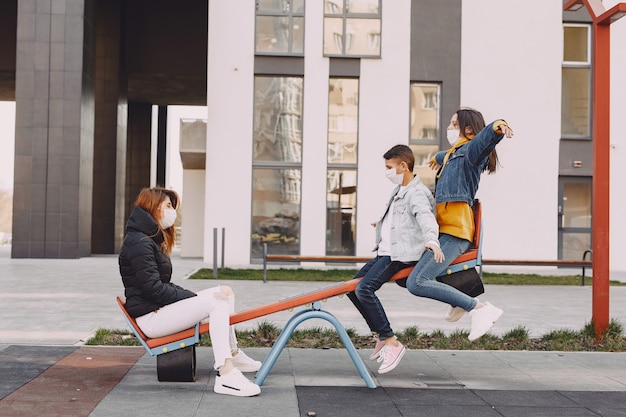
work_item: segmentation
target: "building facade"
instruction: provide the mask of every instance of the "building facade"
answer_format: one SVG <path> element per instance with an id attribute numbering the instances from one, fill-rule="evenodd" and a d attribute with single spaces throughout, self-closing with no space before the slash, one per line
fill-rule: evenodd
<path id="1" fill-rule="evenodd" d="M 483 176 L 478 194 L 484 209 L 484 257 L 494 259 L 580 259 L 591 246 L 592 110 L 593 57 L 591 20 L 585 10 L 564 13 L 562 0 L 532 0 L 518 6 L 496 0 L 393 0 L 341 0 L 127 1 L 70 0 L 49 2 L 16 0 L 14 92 L 17 108 L 13 257 L 77 257 L 97 253 L 115 253 L 123 237 L 123 223 L 138 189 L 156 183 L 170 185 L 167 169 L 169 159 L 182 159 L 181 256 L 202 257 L 211 264 L 217 255 L 233 268 L 260 262 L 265 243 L 270 253 L 311 255 L 372 255 L 374 231 L 371 225 L 380 215 L 392 186 L 384 179 L 383 153 L 396 143 L 410 144 L 416 155 L 416 171 L 432 188 L 435 178 L 426 163 L 435 151 L 448 148 L 445 131 L 450 117 L 460 105 L 477 108 L 488 122 L 503 117 L 515 129 L 515 136 L 497 146 L 501 164 L 496 174 Z M 626 260 L 619 256 L 619 238 L 626 230 L 626 221 L 618 213 L 623 198 L 618 191 L 626 169 L 619 162 L 626 145 L 619 119 L 626 109 L 624 72 L 626 64 L 626 21 L 612 24 L 611 181 L 611 271 L 626 274 Z M 205 115 L 173 115 L 168 105 L 200 105 Z M 180 135 L 178 150 L 168 142 L 168 131 Z M 3 63 L 3 83 L 10 85 L 11 66 Z M 152 123 L 154 105 L 158 110 L 157 123 Z"/>

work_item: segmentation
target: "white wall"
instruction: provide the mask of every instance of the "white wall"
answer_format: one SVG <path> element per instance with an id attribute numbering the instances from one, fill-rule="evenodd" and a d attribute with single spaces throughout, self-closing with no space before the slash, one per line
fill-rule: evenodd
<path id="1" fill-rule="evenodd" d="M 305 75 L 303 90 L 303 146 L 301 204 L 301 233 L 300 237 L 301 253 L 313 256 L 325 256 L 326 228 L 326 172 L 327 150 L 329 70 L 329 59 L 323 57 L 323 25 L 307 23 L 321 21 L 323 14 L 323 2 L 316 2 L 310 1 L 305 3 L 307 22 L 305 26 Z"/>
<path id="2" fill-rule="evenodd" d="M 610 156 L 611 171 L 610 196 L 610 261 L 611 279 L 617 279 L 626 280 L 626 258 L 624 254 L 624 247 L 623 236 L 626 236 L 626 218 L 623 214 L 626 203 L 626 198 L 624 194 L 624 181 L 626 177 L 626 165 L 624 161 L 626 157 L 626 132 L 624 126 L 624 117 L 626 113 L 626 68 L 626 17 L 617 21 L 611 25 L 611 124 L 610 141 L 611 145 Z M 605 1 L 607 9 L 617 1 Z"/>
<path id="3" fill-rule="evenodd" d="M 483 174 L 478 195 L 483 202 L 485 232 L 484 237 L 484 257 L 494 259 L 557 259 L 557 231 L 556 222 L 560 125 L 562 38 L 561 3 L 542 0 L 530 0 L 512 13 L 510 5 L 500 0 L 474 0 L 463 4 L 461 105 L 475 108 L 481 111 L 488 123 L 498 118 L 506 118 L 515 132 L 513 139 L 504 139 L 497 148 L 502 167 L 493 175 Z M 446 120 L 450 115 L 441 115 Z"/>
<path id="4" fill-rule="evenodd" d="M 254 55 L 254 31 L 255 9 L 249 0 L 209 1 L 207 90 L 208 104 L 206 173 L 204 261 L 211 264 L 213 249 L 213 228 L 226 228 L 225 263 L 231 267 L 249 264 L 251 204 L 252 130 Z"/>
<path id="5" fill-rule="evenodd" d="M 393 186 L 384 176 L 384 163 L 383 154 L 395 144 L 408 144 L 409 133 L 410 81 L 410 0 L 394 0 L 392 8 L 392 3 L 385 3 L 383 11 L 382 43 L 381 48 L 382 59 L 361 59 L 360 93 L 359 98 L 359 145 L 358 160 L 359 164 L 357 198 L 357 256 L 371 256 L 375 238 L 375 230 L 370 224 L 381 216 Z"/>

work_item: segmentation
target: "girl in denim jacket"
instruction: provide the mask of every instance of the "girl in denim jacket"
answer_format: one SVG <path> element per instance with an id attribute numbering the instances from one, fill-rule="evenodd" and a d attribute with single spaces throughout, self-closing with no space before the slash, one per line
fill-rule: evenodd
<path id="1" fill-rule="evenodd" d="M 370 358 L 381 362 L 378 373 L 386 373 L 395 368 L 407 350 L 396 338 L 380 302 L 375 292 L 397 272 L 415 263 L 427 249 L 431 249 L 434 259 L 438 262 L 443 262 L 443 254 L 439 247 L 438 236 L 439 230 L 434 214 L 434 200 L 431 192 L 420 180 L 418 176 L 413 175 L 414 155 L 411 149 L 405 145 L 396 145 L 384 154 L 386 175 L 397 186 L 392 193 L 382 217 L 376 224 L 376 246 L 377 256 L 362 267 L 355 277 L 363 277 L 353 293 L 347 295 L 365 319 L 371 331 L 377 334 L 376 346 Z"/>
<path id="2" fill-rule="evenodd" d="M 509 138 L 513 136 L 513 131 L 504 120 L 497 120 L 486 126 L 482 114 L 474 109 L 460 109 L 452 116 L 448 130 L 448 139 L 452 146 L 449 150 L 438 153 L 431 162 L 431 168 L 438 170 L 435 194 L 437 220 L 439 225 L 439 241 L 446 260 L 442 263 L 438 262 L 433 253 L 426 252 L 418 262 L 407 279 L 407 288 L 412 294 L 441 301 L 451 305 L 451 309 L 446 317 L 447 321 L 457 321 L 467 310 L 471 318 L 471 330 L 468 338 L 472 341 L 485 335 L 504 312 L 490 303 L 483 303 L 448 285 L 436 281 L 435 277 L 441 275 L 455 259 L 469 248 L 474 235 L 474 219 L 471 205 L 474 200 L 482 172 L 494 173 L 498 164 L 495 147 L 505 136 Z"/>

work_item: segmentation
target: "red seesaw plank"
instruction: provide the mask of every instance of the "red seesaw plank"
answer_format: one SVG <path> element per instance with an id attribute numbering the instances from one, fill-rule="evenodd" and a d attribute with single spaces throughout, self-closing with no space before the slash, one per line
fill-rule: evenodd
<path id="1" fill-rule="evenodd" d="M 271 303 L 245 310 L 240 311 L 232 315 L 230 319 L 231 324 L 235 324 L 292 308 L 354 291 L 361 278 L 354 279 L 334 284 L 307 292 L 285 297 Z M 412 271 L 413 267 L 400 270 L 389 281 L 393 281 L 408 277 L 409 273 Z M 202 326 L 200 330 L 202 332 Z"/>

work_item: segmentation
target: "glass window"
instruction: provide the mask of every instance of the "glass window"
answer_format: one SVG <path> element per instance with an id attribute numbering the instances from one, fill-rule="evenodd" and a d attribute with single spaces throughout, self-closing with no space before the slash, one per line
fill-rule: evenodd
<path id="1" fill-rule="evenodd" d="M 267 243 L 269 254 L 299 254 L 300 236 L 301 178 L 302 143 L 302 89 L 303 81 L 301 77 L 285 77 L 255 76 L 254 111 L 253 166 L 251 252 L 252 258 L 261 258 L 263 253 L 263 244 Z"/>
<path id="2" fill-rule="evenodd" d="M 331 255 L 350 256 L 355 255 L 356 199 L 356 170 L 333 170 L 329 169 L 327 175 L 327 229 L 326 254 Z"/>
<path id="3" fill-rule="evenodd" d="M 562 136 L 568 138 L 574 138 L 591 139 L 591 76 L 590 41 L 591 32 L 589 25 L 579 24 L 564 24 L 564 31 L 562 77 L 562 115 L 561 124 Z"/>
<path id="4" fill-rule="evenodd" d="M 357 79 L 331 79 L 329 83 L 328 138 L 328 164 L 344 163 L 357 164 L 357 152 L 356 154 L 358 131 L 358 95 L 359 83 Z"/>
<path id="5" fill-rule="evenodd" d="M 559 232 L 560 240 L 559 245 L 560 255 L 560 259 L 569 260 L 582 260 L 585 252 L 591 249 L 592 213 L 592 177 L 560 177 L 559 182 L 561 203 L 559 207 Z"/>
<path id="6" fill-rule="evenodd" d="M 302 91 L 303 81 L 301 77 L 282 77 L 256 76 L 255 81 L 254 106 L 254 124 L 253 161 L 301 162 L 302 156 Z"/>
<path id="7" fill-rule="evenodd" d="M 439 134 L 440 130 L 440 85 L 435 83 L 411 83 L 410 136 L 409 144 L 415 155 L 415 164 L 414 171 L 429 188 L 434 190 L 436 172 L 429 167 L 429 163 L 431 159 L 440 149 Z"/>
<path id="8" fill-rule="evenodd" d="M 267 244 L 269 254 L 299 254 L 300 229 L 301 175 L 301 169 L 291 168 L 284 169 L 278 168 L 253 168 L 252 202 L 252 220 L 251 249 L 253 258 L 261 258 L 263 254 L 263 244 Z"/>
<path id="9" fill-rule="evenodd" d="M 355 255 L 356 190 L 357 168 L 359 80 L 348 78 L 330 78 L 329 84 L 328 122 L 327 191 L 327 228 L 326 255 Z"/>
<path id="10" fill-rule="evenodd" d="M 257 0 L 256 23 L 256 35 L 255 48 L 256 54 L 263 55 L 303 55 L 304 49 L 304 0 Z"/>
<path id="11" fill-rule="evenodd" d="M 361 57 L 381 57 L 381 0 L 325 0 L 324 33 L 324 56 Z"/>

